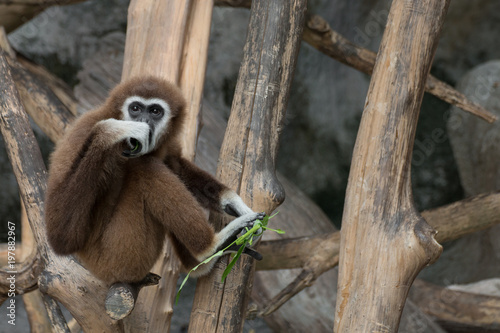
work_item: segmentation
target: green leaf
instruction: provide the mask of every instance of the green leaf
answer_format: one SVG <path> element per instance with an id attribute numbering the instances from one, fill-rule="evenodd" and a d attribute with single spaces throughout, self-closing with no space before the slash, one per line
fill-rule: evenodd
<path id="1" fill-rule="evenodd" d="M 177 304 L 178 300 L 180 296 L 180 293 L 184 285 L 188 279 L 190 274 L 194 271 L 200 266 L 209 262 L 214 258 L 220 256 L 222 256 L 224 250 L 222 250 L 217 252 L 200 263 L 190 270 L 187 274 L 180 286 L 176 296 L 175 304 Z"/>
<path id="2" fill-rule="evenodd" d="M 237 245 L 241 245 L 242 244 L 259 229 L 262 227 L 262 223 L 258 220 L 257 221 L 252 228 L 243 235 L 241 236 L 235 241 Z"/>
<path id="3" fill-rule="evenodd" d="M 131 152 L 134 152 L 138 150 L 139 146 L 139 141 L 135 140 L 135 146 Z"/>
<path id="4" fill-rule="evenodd" d="M 238 259 L 241 255 L 246 245 L 247 244 L 243 244 L 239 249 L 237 253 L 234 256 L 231 261 L 227 266 L 222 275 L 222 277 L 221 282 L 223 283 L 235 264 Z"/>
<path id="5" fill-rule="evenodd" d="M 186 283 L 188 279 L 190 274 L 193 270 L 191 270 L 186 276 L 181 284 L 177 293 L 175 301 L 175 305 L 177 305 L 178 301 L 179 300 L 181 291 L 185 283 Z"/>
<path id="6" fill-rule="evenodd" d="M 265 230 L 270 230 L 275 232 L 279 234 L 283 234 L 286 232 L 280 229 L 265 228 L 267 229 Z"/>
<path id="7" fill-rule="evenodd" d="M 263 218 L 262 223 L 264 226 L 267 226 L 269 218 L 269 216 L 267 215 Z"/>
<path id="8" fill-rule="evenodd" d="M 241 236 L 239 237 L 225 248 L 221 250 L 209 257 L 189 271 L 181 284 L 177 294 L 175 304 L 177 304 L 180 294 L 182 288 L 186 282 L 189 277 L 190 273 L 196 270 L 200 266 L 209 262 L 216 257 L 222 256 L 227 249 L 234 245 L 241 245 L 237 253 L 233 255 L 230 262 L 224 271 L 222 277 L 222 282 L 224 282 L 226 278 L 229 274 L 236 262 L 243 252 L 245 247 L 253 244 L 253 238 L 261 236 L 265 230 L 270 230 L 278 233 L 279 234 L 284 234 L 285 231 L 278 229 L 267 228 L 268 221 L 279 213 L 279 211 L 274 214 L 270 216 L 266 215 L 262 220 L 257 220 L 253 227 L 251 229 L 245 228 L 246 232 Z M 257 233 L 260 228 L 262 232 Z"/>
<path id="9" fill-rule="evenodd" d="M 277 212 L 270 216 L 269 219 L 274 218 L 279 212 L 278 210 Z"/>

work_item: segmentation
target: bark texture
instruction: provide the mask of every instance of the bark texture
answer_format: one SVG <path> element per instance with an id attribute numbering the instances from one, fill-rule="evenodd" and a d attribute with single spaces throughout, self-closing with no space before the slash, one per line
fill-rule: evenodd
<path id="1" fill-rule="evenodd" d="M 410 177 L 411 156 L 417 122 L 425 85 L 437 44 L 439 34 L 448 6 L 448 1 L 430 0 L 411 3 L 403 0 L 395 0 L 392 4 L 387 24 L 375 65 L 354 150 L 345 201 L 341 237 L 339 276 L 335 324 L 335 332 L 368 332 L 373 331 L 396 332 L 408 291 L 415 277 L 422 268 L 436 260 L 443 249 L 434 239 L 435 232 L 420 215 L 414 206 L 411 190 Z"/>
<path id="2" fill-rule="evenodd" d="M 184 125 L 182 147 L 184 156 L 190 159 L 194 158 L 198 133 L 198 116 L 200 109 L 204 80 L 213 2 L 204 0 L 192 0 L 188 1 L 178 0 L 159 1 L 153 0 L 142 1 L 134 0 L 129 5 L 127 33 L 123 65 L 122 80 L 138 75 L 154 75 L 162 77 L 180 86 L 188 103 L 188 116 Z M 167 239 L 162 256 L 151 270 L 162 277 L 158 285 L 144 289 L 139 296 L 136 308 L 126 322 L 128 329 L 156 332 L 169 330 L 180 267 L 179 261 L 174 252 L 171 242 Z"/>
<path id="3" fill-rule="evenodd" d="M 253 1 L 252 6 L 247 38 L 228 125 L 219 157 L 217 176 L 222 182 L 238 192 L 245 202 L 255 211 L 264 211 L 270 214 L 284 199 L 284 191 L 275 174 L 275 164 L 280 134 L 282 127 L 302 31 L 306 6 L 306 2 L 302 0 L 284 1 Z M 241 331 L 253 277 L 253 262 L 247 258 L 241 258 L 225 281 L 221 283 L 221 277 L 228 259 L 223 257 L 209 276 L 199 279 L 189 328 L 189 332 L 236 332 Z M 214 222 L 219 229 L 227 220 L 218 217 Z"/>
<path id="4" fill-rule="evenodd" d="M 38 254 L 44 268 L 43 273 L 34 269 L 30 272 L 33 279 L 38 276 L 38 285 L 44 296 L 44 301 L 53 324 L 62 330 L 66 329 L 58 311 L 58 306 L 54 299 L 60 301 L 73 315 L 81 325 L 84 330 L 91 331 L 95 330 L 112 332 L 119 330 L 120 324 L 106 316 L 101 316 L 104 310 L 104 305 L 103 301 L 106 293 L 106 288 L 81 266 L 69 257 L 60 257 L 55 255 L 50 248 L 46 239 L 43 203 L 47 177 L 47 172 L 37 143 L 16 89 L 7 61 L 4 56 L 0 54 L 0 98 L 0 122 L 2 135 L 6 144 L 6 149 L 19 185 L 20 192 L 37 245 Z"/>

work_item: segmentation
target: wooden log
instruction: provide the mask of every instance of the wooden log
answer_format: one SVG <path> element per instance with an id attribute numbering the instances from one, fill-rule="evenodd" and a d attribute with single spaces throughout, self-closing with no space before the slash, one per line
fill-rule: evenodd
<path id="1" fill-rule="evenodd" d="M 33 234 L 31 230 L 23 203 L 21 200 L 22 212 L 22 245 L 16 253 L 19 259 L 23 264 L 23 269 L 17 272 L 21 274 L 16 282 L 20 289 L 15 292 L 22 295 L 30 326 L 32 332 L 45 332 L 51 329 L 51 324 L 40 292 L 32 289 L 37 288 L 38 276 L 42 269 L 42 261 L 37 253 L 37 249 Z M 43 129 L 51 128 L 53 126 L 45 126 L 47 122 L 41 120 L 45 118 L 38 115 L 43 114 L 47 115 L 44 111 L 52 106 L 60 104 L 58 99 L 52 97 L 53 93 L 47 88 L 46 83 L 37 82 L 33 76 L 18 63 L 21 57 L 16 59 L 15 53 L 10 47 L 3 29 L 0 29 L 0 40 L 3 40 L 0 47 L 8 52 L 6 59 L 9 63 L 14 77 L 17 78 L 16 85 L 20 89 L 24 99 L 24 104 L 32 113 L 35 119 L 40 122 Z M 48 114 L 48 120 L 57 123 L 61 120 L 65 120 L 64 116 L 53 117 Z M 41 107 L 43 101 L 48 101 L 45 105 L 45 109 Z M 2 274 L 7 273 L 13 269 L 6 269 Z M 53 131 L 48 130 L 48 131 L 51 135 Z M 57 80 L 48 80 L 54 82 Z"/>
<path id="2" fill-rule="evenodd" d="M 46 238 L 43 205 L 47 174 L 41 154 L 26 114 L 21 103 L 4 54 L 0 52 L 0 103 L 0 125 L 6 148 L 11 163 L 19 186 L 20 192 L 36 242 L 40 259 L 45 266 L 45 270 L 40 274 L 38 282 L 41 292 L 47 294 L 61 302 L 79 322 L 85 331 L 118 331 L 120 327 L 117 322 L 101 314 L 105 311 L 103 301 L 106 294 L 106 290 L 101 282 L 97 281 L 92 275 L 73 260 L 68 257 L 58 257 L 51 251 Z M 37 271 L 31 271 L 32 279 L 39 275 Z"/>
<path id="3" fill-rule="evenodd" d="M 44 79 L 37 76 L 26 69 L 18 61 L 8 58 L 8 62 L 11 67 L 12 75 L 26 111 L 47 136 L 55 143 L 61 137 L 63 132 L 68 126 L 73 119 L 73 115 L 65 105 L 60 100 L 46 83 Z M 58 130 L 62 127 L 63 131 Z"/>
<path id="4" fill-rule="evenodd" d="M 421 212 L 422 217 L 437 231 L 436 240 L 440 243 L 448 242 L 491 227 L 500 223 L 500 192 L 488 194 L 484 194 L 465 199 L 445 206 Z M 264 256 L 263 260 L 258 262 L 256 266 L 257 270 L 291 269 L 304 267 L 306 263 L 311 257 L 311 253 L 326 252 L 331 257 L 339 256 L 340 244 L 340 233 L 334 233 L 287 239 L 264 241 L 259 245 L 259 252 Z"/>
<path id="5" fill-rule="evenodd" d="M 111 286 L 106 297 L 105 304 L 107 315 L 115 320 L 120 320 L 126 317 L 131 313 L 135 306 L 135 302 L 142 287 L 157 285 L 161 277 L 158 275 L 150 272 L 143 280 L 137 283 L 130 284 L 128 283 L 116 283 Z"/>
<path id="6" fill-rule="evenodd" d="M 263 255 L 264 259 L 256 263 L 256 270 L 268 270 L 287 269 L 300 268 L 304 267 L 313 254 L 320 252 L 325 253 L 331 258 L 338 256 L 340 243 L 340 232 L 336 232 L 328 234 L 320 234 L 313 236 L 308 236 L 296 238 L 292 238 L 264 241 L 259 244 L 259 252 Z"/>
<path id="7" fill-rule="evenodd" d="M 184 134 L 182 139 L 183 155 L 190 160 L 194 160 L 199 132 L 200 114 L 205 79 L 212 13 L 213 7 L 213 2 L 205 0 L 192 0 L 184 43 L 183 54 L 183 60 L 181 65 L 180 86 L 187 101 L 188 109 L 188 115 L 185 121 L 183 130 Z"/>
<path id="8" fill-rule="evenodd" d="M 263 260 L 257 263 L 256 270 L 303 268 L 297 278 L 280 291 L 263 309 L 253 309 L 249 315 L 261 317 L 266 316 L 275 311 L 287 301 L 304 289 L 312 285 L 320 275 L 337 265 L 340 247 L 340 232 L 330 234 L 262 242 L 259 247 L 259 252 L 264 256 Z M 500 223 L 500 193 L 481 195 L 463 200 L 449 205 L 421 213 L 427 222 L 438 231 L 435 239 L 441 243 L 453 240 L 473 232 L 479 231 Z M 335 258 L 329 261 L 328 258 Z"/>
<path id="9" fill-rule="evenodd" d="M 38 88 L 43 91 L 50 89 L 50 92 L 46 92 L 47 96 L 46 98 L 50 99 L 54 105 L 58 106 L 57 108 L 51 107 L 50 110 L 57 113 L 64 109 L 60 107 L 60 103 L 74 116 L 80 115 L 77 109 L 77 102 L 70 87 L 62 80 L 51 73 L 42 66 L 36 64 L 22 56 L 18 54 L 17 59 L 20 64 L 24 68 L 36 78 L 44 83 L 44 89 Z M 51 94 L 54 94 L 58 100 L 52 98 Z M 64 114 L 59 116 L 64 119 Z"/>
<path id="10" fill-rule="evenodd" d="M 449 332 L 500 332 L 500 297 L 476 294 L 449 289 L 445 287 L 437 286 L 422 280 L 416 280 L 409 294 L 409 298 L 421 308 L 426 313 L 436 318 L 438 323 Z"/>
<path id="11" fill-rule="evenodd" d="M 159 75 L 175 83 L 179 84 L 188 102 L 188 116 L 184 127 L 182 147 L 184 156 L 192 160 L 195 154 L 198 131 L 198 114 L 200 109 L 204 80 L 213 2 L 202 0 L 180 1 L 181 0 L 152 1 L 132 1 L 130 5 L 122 79 L 141 74 L 150 74 Z M 168 240 L 162 256 L 153 269 L 162 276 L 159 286 L 146 289 L 139 298 L 137 307 L 128 321 L 128 325 L 152 331 L 159 331 L 169 327 L 173 309 L 173 300 L 176 290 L 176 284 L 179 271 L 179 262 L 173 251 L 171 244 Z M 145 323 L 143 317 L 150 318 Z"/>
<path id="12" fill-rule="evenodd" d="M 0 25 L 5 27 L 7 33 L 11 32 L 37 15 L 47 8 L 56 5 L 63 5 L 72 4 L 85 1 L 86 0 L 0 0 Z"/>
<path id="13" fill-rule="evenodd" d="M 47 312 L 47 310 L 43 301 L 43 296 L 39 290 L 34 290 L 22 296 L 30 327 L 30 332 L 35 333 L 42 333 L 51 331 L 52 324 Z"/>
<path id="14" fill-rule="evenodd" d="M 8 243 L 0 243 L 0 267 L 6 266 L 8 262 Z M 21 256 L 23 255 L 22 251 L 21 244 L 20 242 L 16 242 L 16 256 L 17 254 Z"/>
<path id="15" fill-rule="evenodd" d="M 339 243 L 329 242 L 331 243 L 326 243 L 316 249 L 316 252 L 310 253 L 309 258 L 305 263 L 301 271 L 291 283 L 281 291 L 261 310 L 256 315 L 260 317 L 264 317 L 269 315 L 278 309 L 295 295 L 307 287 L 312 286 L 319 276 L 336 266 L 339 261 L 339 256 L 332 257 L 328 255 L 331 250 L 326 248 L 328 245 L 333 246 L 337 245 Z M 331 234 L 331 236 L 341 238 L 338 233 Z"/>
<path id="16" fill-rule="evenodd" d="M 217 176 L 220 180 L 238 192 L 245 202 L 255 211 L 265 211 L 270 214 L 284 199 L 284 192 L 275 175 L 275 161 L 281 128 L 284 117 L 302 31 L 306 1 L 293 0 L 271 1 L 253 1 L 247 39 L 244 50 L 244 56 L 240 70 L 231 114 L 219 157 Z M 220 261 L 211 274 L 198 280 L 193 309 L 190 320 L 189 332 L 234 332 L 241 331 L 253 275 L 253 263 L 251 259 L 241 258 L 225 281 L 221 283 L 221 275 L 224 268 L 224 259 Z M 219 229 L 228 220 L 218 217 L 212 220 Z"/>
<path id="17" fill-rule="evenodd" d="M 5 301 L 8 297 L 9 292 L 11 292 L 10 279 L 13 274 L 15 274 L 15 284 L 14 293 L 17 295 L 22 295 L 37 288 L 37 277 L 43 269 L 43 263 L 39 256 L 35 253 L 34 253 L 21 262 L 17 262 L 11 266 L 9 265 L 0 269 L 0 288 L 1 302 Z"/>
<path id="18" fill-rule="evenodd" d="M 469 198 L 438 208 L 422 212 L 422 215 L 427 222 L 437 230 L 436 240 L 440 243 L 446 242 L 460 238 L 468 234 L 483 230 L 500 223 L 500 192 L 489 194 L 482 194 Z"/>
<path id="19" fill-rule="evenodd" d="M 401 315 L 409 288 L 419 271 L 436 260 L 443 249 L 434 239 L 435 230 L 427 224 L 417 211 L 412 200 L 410 173 L 412 150 L 419 112 L 426 82 L 449 1 L 429 0 L 409 3 L 403 0 L 395 0 L 392 4 L 387 24 L 376 61 L 354 150 L 344 208 L 341 237 L 338 289 L 334 330 L 338 332 L 369 332 L 374 331 L 397 332 Z"/>
<path id="20" fill-rule="evenodd" d="M 191 1 L 168 0 L 162 1 L 149 0 L 145 1 L 132 0 L 129 6 L 127 29 L 127 34 L 122 75 L 122 80 L 136 76 L 151 75 L 160 76 L 170 81 L 178 84 L 179 82 L 184 40 Z"/>
<path id="21" fill-rule="evenodd" d="M 145 1 L 132 0 L 129 6 L 127 30 L 122 75 L 122 81 L 137 75 L 156 75 L 175 83 L 179 83 L 183 46 L 191 1 L 170 0 L 164 1 L 149 0 Z M 125 322 L 127 326 L 144 331 L 158 332 L 168 330 L 173 312 L 173 301 L 176 291 L 176 283 L 179 275 L 180 265 L 172 246 L 171 242 L 167 240 L 160 258 L 151 270 L 162 277 L 158 285 L 147 288 L 139 295 L 135 309 Z M 144 318 L 148 318 L 147 322 Z"/>

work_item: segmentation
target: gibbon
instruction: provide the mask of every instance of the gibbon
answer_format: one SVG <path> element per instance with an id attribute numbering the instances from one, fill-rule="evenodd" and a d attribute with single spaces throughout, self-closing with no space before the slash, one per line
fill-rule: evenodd
<path id="1" fill-rule="evenodd" d="M 138 282 L 145 277 L 159 256 L 166 236 L 170 237 L 184 268 L 189 269 L 232 242 L 245 227 L 252 227 L 256 219 L 263 219 L 264 213 L 254 213 L 236 193 L 181 156 L 180 132 L 185 115 L 185 101 L 180 91 L 175 85 L 154 76 L 130 79 L 113 89 L 104 105 L 81 116 L 58 143 L 51 157 L 45 207 L 45 215 L 48 240 L 54 251 L 60 255 L 74 254 L 83 266 L 104 282 L 111 284 L 117 282 Z M 237 217 L 217 234 L 208 220 L 204 209 L 223 211 Z M 213 265 L 208 264 L 195 271 L 195 276 L 206 275 Z M 249 248 L 246 253 L 258 259 L 260 255 Z"/>

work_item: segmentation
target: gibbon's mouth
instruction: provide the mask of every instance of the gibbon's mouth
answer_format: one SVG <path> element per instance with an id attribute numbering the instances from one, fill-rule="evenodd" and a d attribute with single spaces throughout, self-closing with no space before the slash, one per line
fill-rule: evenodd
<path id="1" fill-rule="evenodd" d="M 141 152 L 143 148 L 143 147 L 140 141 L 134 138 L 131 138 L 127 140 L 128 142 L 129 149 L 127 149 L 123 150 L 122 155 L 127 157 L 131 157 L 135 156 Z"/>

